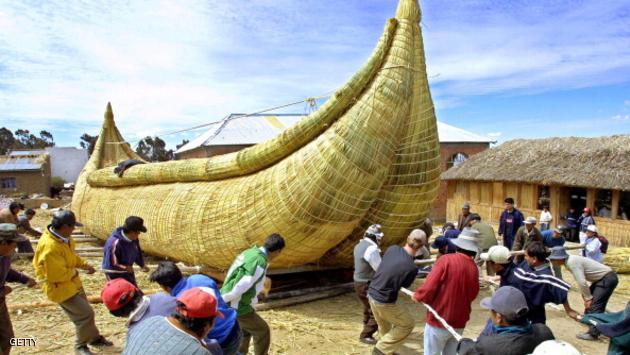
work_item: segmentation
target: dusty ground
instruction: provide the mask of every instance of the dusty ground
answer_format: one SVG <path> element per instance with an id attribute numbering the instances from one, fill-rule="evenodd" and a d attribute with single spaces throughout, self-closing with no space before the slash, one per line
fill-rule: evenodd
<path id="1" fill-rule="evenodd" d="M 272 354 L 371 354 L 371 347 L 358 342 L 357 338 L 360 331 L 361 311 L 359 303 L 352 293 L 329 299 L 260 313 L 270 323 L 272 330 Z M 11 314 L 16 337 L 33 337 L 37 339 L 37 346 L 33 348 L 15 348 L 13 353 L 42 353 L 73 354 L 74 328 L 60 308 L 55 306 L 43 308 L 22 308 L 18 315 L 14 309 Z M 586 354 L 593 355 L 605 354 L 608 344 L 608 340 L 589 342 L 577 340 L 574 334 L 584 331 L 587 327 L 566 317 L 563 311 L 548 309 L 548 324 L 558 338 L 569 342 Z M 116 346 L 101 352 L 105 354 L 121 353 L 124 344 L 126 331 L 123 320 L 111 316 L 102 304 L 95 304 L 94 308 L 98 327 L 105 336 L 114 342 Z M 422 353 L 422 338 L 425 315 L 425 311 L 422 306 L 412 303 L 401 294 L 401 300 L 418 322 L 416 327 L 399 353 L 404 354 L 415 354 Z M 487 318 L 487 311 L 479 308 L 479 299 L 490 295 L 490 289 L 482 290 L 478 298 L 474 303 L 472 315 L 465 332 L 465 336 L 474 338 L 481 330 Z M 609 305 L 609 310 L 614 311 L 623 309 L 630 298 L 630 275 L 620 275 L 620 284 Z M 42 302 L 46 301 L 39 289 L 17 288 L 7 299 L 9 306 L 24 303 Z M 103 274 L 87 275 L 82 274 L 83 283 L 88 295 L 99 295 L 104 279 Z M 145 290 L 156 290 L 156 286 L 148 282 L 147 275 L 141 272 L 137 276 L 141 288 Z M 570 294 L 571 303 L 576 310 L 582 309 L 582 300 L 575 287 Z M 19 260 L 14 263 L 17 269 L 32 275 L 32 266 L 25 260 Z M 42 226 L 46 218 L 42 212 L 41 219 L 34 222 L 34 226 Z M 100 266 L 100 258 L 91 258 L 92 265 Z M 565 272 L 566 278 L 571 278 L 570 273 Z"/>

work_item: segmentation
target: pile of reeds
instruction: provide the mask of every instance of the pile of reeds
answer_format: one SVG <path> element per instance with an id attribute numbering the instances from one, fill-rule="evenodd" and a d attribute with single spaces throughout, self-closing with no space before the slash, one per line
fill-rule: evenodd
<path id="1" fill-rule="evenodd" d="M 604 263 L 612 268 L 618 274 L 630 274 L 630 247 L 621 248 L 615 247 L 610 247 L 605 255 L 604 259 Z"/>

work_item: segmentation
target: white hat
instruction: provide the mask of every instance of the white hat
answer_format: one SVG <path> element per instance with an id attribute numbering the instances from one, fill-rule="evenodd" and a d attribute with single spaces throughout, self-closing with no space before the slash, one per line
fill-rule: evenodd
<path id="1" fill-rule="evenodd" d="M 480 256 L 481 259 L 485 261 L 491 261 L 498 264 L 505 264 L 509 263 L 509 259 L 511 255 L 509 250 L 506 246 L 495 245 L 490 248 L 487 253 L 482 253 Z"/>
<path id="2" fill-rule="evenodd" d="M 525 219 L 524 224 L 536 224 L 537 222 L 536 218 L 530 216 Z"/>
<path id="3" fill-rule="evenodd" d="M 581 355 L 583 354 L 570 344 L 564 341 L 556 340 L 548 340 L 539 344 L 535 349 L 532 355 Z"/>
<path id="4" fill-rule="evenodd" d="M 468 227 L 464 228 L 457 238 L 450 239 L 450 242 L 457 247 L 470 251 L 479 252 L 479 232 L 476 230 Z"/>
<path id="5" fill-rule="evenodd" d="M 598 232 L 598 230 L 596 226 L 597 225 L 588 225 L 587 227 L 587 231 L 590 231 L 596 233 Z"/>

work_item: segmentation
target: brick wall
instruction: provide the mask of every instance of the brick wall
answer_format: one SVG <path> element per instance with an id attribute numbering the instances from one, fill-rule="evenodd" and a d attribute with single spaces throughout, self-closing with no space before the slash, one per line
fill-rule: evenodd
<path id="1" fill-rule="evenodd" d="M 452 156 L 458 153 L 464 153 L 469 157 L 490 148 L 488 143 L 440 143 L 440 150 L 442 171 L 447 171 L 448 163 Z M 430 216 L 434 221 L 441 222 L 446 221 L 447 185 L 445 181 L 441 181 L 438 192 L 438 196 L 433 206 Z"/>

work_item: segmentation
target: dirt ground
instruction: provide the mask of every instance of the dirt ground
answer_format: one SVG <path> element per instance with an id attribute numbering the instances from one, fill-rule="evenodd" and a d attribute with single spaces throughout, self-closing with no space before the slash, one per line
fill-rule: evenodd
<path id="1" fill-rule="evenodd" d="M 259 313 L 269 322 L 272 330 L 272 354 L 370 354 L 372 347 L 358 342 L 362 316 L 360 302 L 350 293 L 333 298 Z M 13 326 L 17 337 L 32 337 L 38 340 L 35 347 L 14 348 L 13 354 L 35 353 L 73 354 L 74 328 L 60 308 L 54 306 L 42 308 L 21 307 L 11 311 Z M 589 342 L 576 339 L 575 334 L 585 331 L 587 327 L 566 317 L 563 311 L 547 309 L 548 324 L 558 339 L 568 341 L 585 354 L 592 355 L 606 354 L 608 339 L 602 339 L 596 342 Z M 115 347 L 103 349 L 100 353 L 107 354 L 120 353 L 124 346 L 126 330 L 124 320 L 111 316 L 102 304 L 94 304 L 98 326 L 104 336 L 115 342 Z M 399 354 L 422 354 L 422 341 L 425 316 L 426 312 L 421 305 L 414 304 L 401 293 L 400 300 L 417 321 L 415 328 Z M 473 310 L 464 335 L 475 339 L 483 327 L 489 312 L 479 307 L 479 300 L 492 294 L 490 289 L 483 289 L 473 305 Z M 19 304 L 29 304 L 46 301 L 40 289 L 17 288 L 6 298 L 9 307 Z M 622 310 L 630 297 L 630 275 L 620 275 L 620 284 L 609 304 L 609 311 Z M 81 274 L 87 295 L 98 296 L 105 279 L 102 274 L 89 275 Z M 574 287 L 570 294 L 570 302 L 577 311 L 584 310 L 578 289 Z M 148 281 L 147 274 L 140 272 L 137 276 L 140 287 L 146 291 L 157 290 L 156 286 Z M 14 268 L 33 276 L 31 264 L 26 260 L 14 261 Z M 33 224 L 37 226 L 45 225 L 46 216 L 44 212 Z M 100 258 L 89 258 L 94 266 L 100 266 Z M 565 279 L 575 284 L 569 272 L 564 272 Z M 99 244 L 79 244 L 80 247 L 95 246 Z M 415 287 L 423 281 L 418 280 Z"/>

